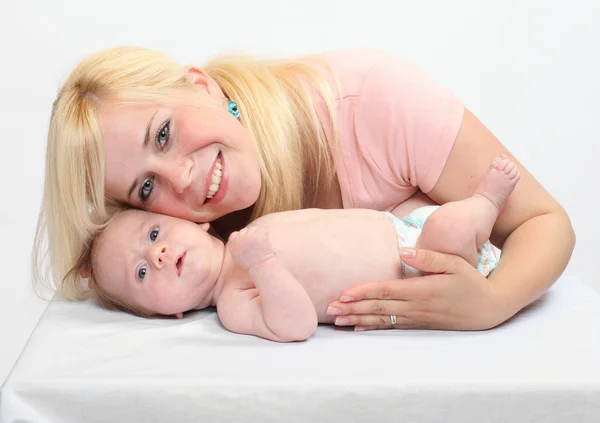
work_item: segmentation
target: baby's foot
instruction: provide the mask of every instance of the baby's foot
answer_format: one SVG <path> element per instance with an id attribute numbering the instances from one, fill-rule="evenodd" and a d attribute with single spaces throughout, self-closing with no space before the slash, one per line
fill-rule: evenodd
<path id="1" fill-rule="evenodd" d="M 505 202 L 512 192 L 516 184 L 520 178 L 520 174 L 517 165 L 509 159 L 505 154 L 494 159 L 488 171 L 476 189 L 475 193 L 483 196 L 492 202 L 499 212 L 503 207 Z"/>

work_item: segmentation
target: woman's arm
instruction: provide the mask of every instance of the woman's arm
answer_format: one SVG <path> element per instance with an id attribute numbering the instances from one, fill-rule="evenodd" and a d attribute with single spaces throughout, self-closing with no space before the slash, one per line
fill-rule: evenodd
<path id="1" fill-rule="evenodd" d="M 377 327 L 391 327 L 389 314 L 404 316 L 394 327 L 420 327 L 450 329 L 486 329 L 500 324 L 537 298 L 550 287 L 566 267 L 574 248 L 575 236 L 569 219 L 563 208 L 556 201 L 473 114 L 465 110 L 462 124 L 443 171 L 433 189 L 426 193 L 436 203 L 441 204 L 470 197 L 495 156 L 506 154 L 519 165 L 521 179 L 508 200 L 493 229 L 491 241 L 502 250 L 502 257 L 497 268 L 488 279 L 461 263 L 462 259 L 432 252 L 420 251 L 415 258 L 405 257 L 406 263 L 423 271 L 436 274 L 408 280 L 382 282 L 355 287 L 344 292 L 341 296 L 355 299 L 349 302 L 336 302 L 331 305 L 342 310 L 342 315 L 336 319 L 346 325 Z M 460 294 L 460 301 L 447 301 Z"/>
<path id="2" fill-rule="evenodd" d="M 509 198 L 492 231 L 491 242 L 503 251 L 499 265 L 489 279 L 500 288 L 516 312 L 536 299 L 553 284 L 565 268 L 571 256 L 575 242 L 575 235 L 568 216 L 560 205 L 534 178 L 524 167 L 517 162 L 522 176 L 514 191 Z M 435 187 L 427 195 L 439 204 L 471 196 L 476 186 L 497 154 L 510 154 L 491 132 L 469 111 L 465 110 L 463 122 L 447 163 Z"/>

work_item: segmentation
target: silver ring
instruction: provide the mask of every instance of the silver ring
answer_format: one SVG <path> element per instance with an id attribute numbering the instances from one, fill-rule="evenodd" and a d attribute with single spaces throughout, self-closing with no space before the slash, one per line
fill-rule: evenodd
<path id="1" fill-rule="evenodd" d="M 397 320 L 397 319 L 396 315 L 390 315 L 391 323 L 392 325 L 396 324 Z"/>

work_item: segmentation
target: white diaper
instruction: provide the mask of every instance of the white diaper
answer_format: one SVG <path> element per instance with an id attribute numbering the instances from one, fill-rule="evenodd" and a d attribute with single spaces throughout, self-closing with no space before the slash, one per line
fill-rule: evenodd
<path id="1" fill-rule="evenodd" d="M 425 206 L 416 209 L 408 215 L 402 218 L 399 218 L 388 212 L 382 212 L 392 220 L 395 226 L 397 235 L 399 248 L 412 248 L 416 247 L 417 241 L 427 218 L 440 206 Z M 488 240 L 478 251 L 478 260 L 477 269 L 483 276 L 487 277 L 496 267 L 498 262 L 498 258 L 493 247 Z M 417 277 L 423 275 L 420 271 L 402 262 L 402 277 L 405 278 Z"/>

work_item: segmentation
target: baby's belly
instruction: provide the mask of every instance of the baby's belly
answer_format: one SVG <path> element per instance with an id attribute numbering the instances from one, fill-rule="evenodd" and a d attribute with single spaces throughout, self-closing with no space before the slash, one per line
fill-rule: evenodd
<path id="1" fill-rule="evenodd" d="M 375 254 L 343 259 L 338 258 L 330 263 L 313 263 L 312 269 L 296 269 L 296 278 L 304 287 L 312 300 L 318 315 L 319 323 L 333 323 L 333 317 L 326 314 L 327 308 L 330 303 L 338 300 L 344 291 L 352 287 L 378 281 L 401 279 L 401 264 L 395 242 L 388 251 L 377 256 Z"/>
<path id="2" fill-rule="evenodd" d="M 304 287 L 311 298 L 322 323 L 330 323 L 334 320 L 326 314 L 327 306 L 333 301 L 339 300 L 343 291 L 352 287 L 378 281 L 401 278 L 401 264 L 398 252 L 398 240 L 394 223 L 385 215 L 378 212 L 359 210 L 350 210 L 346 213 L 314 213 L 314 217 L 308 213 L 309 218 L 304 221 L 290 221 L 279 230 L 273 232 L 271 239 L 278 254 L 290 271 Z"/>

